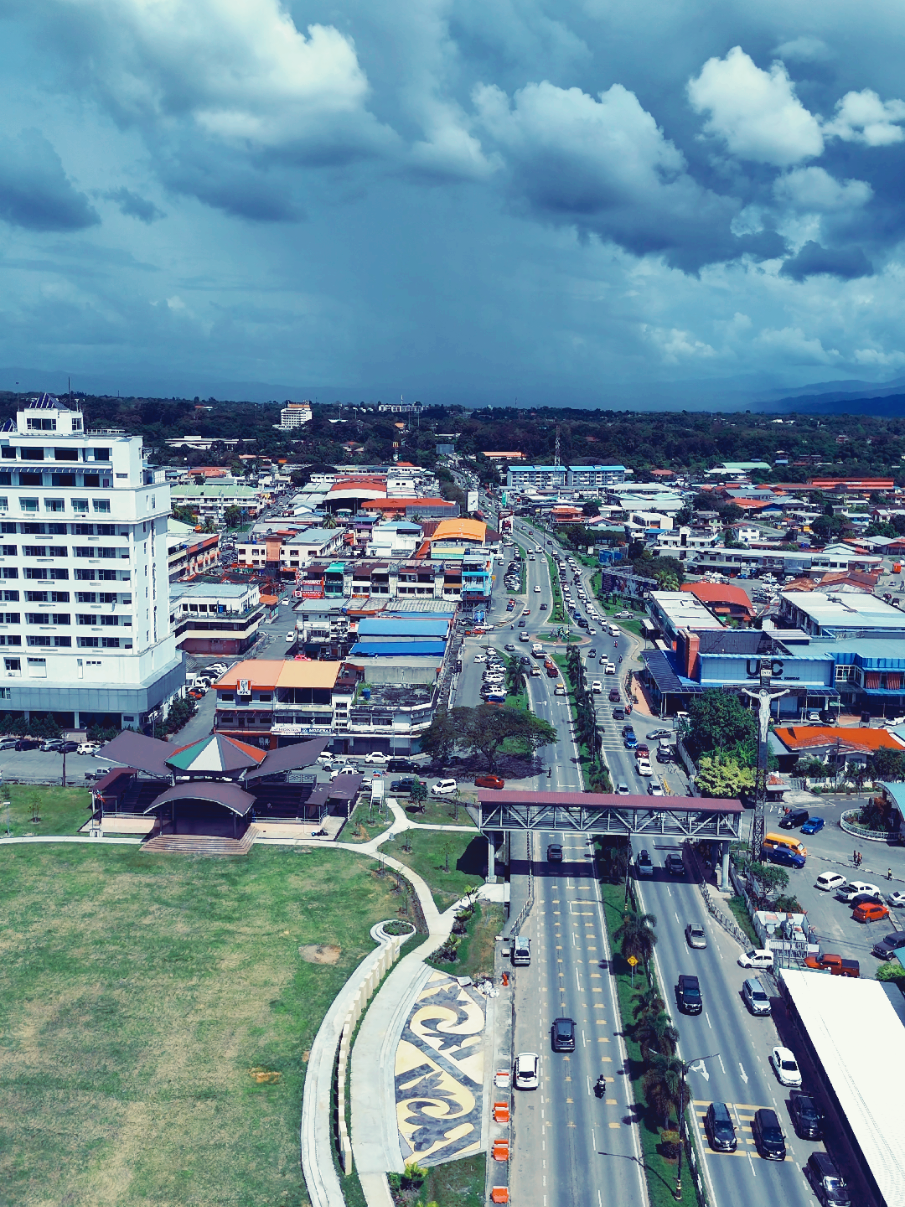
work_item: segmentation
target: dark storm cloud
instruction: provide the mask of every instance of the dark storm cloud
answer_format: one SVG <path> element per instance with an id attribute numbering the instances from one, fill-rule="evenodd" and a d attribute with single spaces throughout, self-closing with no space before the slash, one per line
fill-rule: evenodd
<path id="1" fill-rule="evenodd" d="M 834 276 L 842 280 L 850 280 L 872 275 L 873 269 L 861 247 L 828 249 L 813 241 L 804 244 L 795 257 L 786 260 L 781 269 L 781 275 L 789 277 L 797 281 L 802 281 L 809 277 L 820 275 Z"/>
<path id="2" fill-rule="evenodd" d="M 114 202 L 122 213 L 127 216 L 134 217 L 148 225 L 165 217 L 165 213 L 154 204 L 136 193 L 124 187 L 114 190 L 109 190 L 103 195 L 108 199 Z"/>
<path id="3" fill-rule="evenodd" d="M 34 231 L 78 231 L 94 225 L 101 220 L 85 195 L 77 191 L 67 176 L 57 152 L 38 130 L 28 129 L 11 138 L 0 138 L 0 219 L 11 225 Z"/>

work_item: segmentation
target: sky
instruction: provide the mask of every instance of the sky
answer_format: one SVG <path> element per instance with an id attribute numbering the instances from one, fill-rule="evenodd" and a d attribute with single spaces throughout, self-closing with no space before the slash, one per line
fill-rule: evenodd
<path id="1" fill-rule="evenodd" d="M 890 381 L 905 374 L 903 192 L 905 181 L 905 15 L 896 0 L 689 3 L 685 0 L 286 0 L 0 0 L 0 107 L 0 388 L 73 389 L 229 397 L 413 400 L 470 405 L 732 405 L 811 382 Z"/>

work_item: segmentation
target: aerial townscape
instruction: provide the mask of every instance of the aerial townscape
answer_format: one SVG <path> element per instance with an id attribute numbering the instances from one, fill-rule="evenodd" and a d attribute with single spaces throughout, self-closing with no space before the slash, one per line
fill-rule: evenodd
<path id="1" fill-rule="evenodd" d="M 512 4 L 327 5 L 317 0 L 48 0 L 4 7 L 0 230 L 0 1207 L 905 1207 L 905 489 L 904 13 L 881 0 L 845 6 L 519 0 Z"/>

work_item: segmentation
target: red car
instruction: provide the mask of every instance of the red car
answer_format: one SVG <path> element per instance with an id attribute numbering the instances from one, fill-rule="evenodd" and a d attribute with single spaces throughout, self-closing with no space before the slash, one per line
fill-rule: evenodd
<path id="1" fill-rule="evenodd" d="M 500 790 L 505 789 L 505 780 L 498 776 L 489 774 L 476 777 L 474 782 L 477 787 Z"/>
<path id="2" fill-rule="evenodd" d="M 852 916 L 857 922 L 872 922 L 880 920 L 888 916 L 889 912 L 888 908 L 883 904 L 875 902 L 866 902 L 857 906 L 854 910 Z"/>

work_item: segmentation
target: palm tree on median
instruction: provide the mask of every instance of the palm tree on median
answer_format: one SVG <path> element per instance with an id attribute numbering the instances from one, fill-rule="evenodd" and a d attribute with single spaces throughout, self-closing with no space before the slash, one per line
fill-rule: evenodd
<path id="1" fill-rule="evenodd" d="M 642 1017 L 635 1030 L 634 1036 L 640 1047 L 643 1060 L 648 1063 L 654 1054 L 671 1057 L 675 1055 L 679 1037 L 679 1033 L 673 1024 L 670 1016 L 664 1009 L 656 1014 L 648 1014 Z"/>
<path id="2" fill-rule="evenodd" d="M 658 1014 L 666 1009 L 666 1003 L 656 985 L 652 985 L 648 987 L 636 989 L 633 995 L 634 1002 L 632 1016 L 635 1022 L 644 1016 Z"/>
<path id="3" fill-rule="evenodd" d="M 684 1079 L 684 1067 L 683 1061 L 673 1055 L 650 1053 L 650 1067 L 642 1079 L 642 1089 L 647 1104 L 664 1122 L 664 1128 L 668 1127 L 671 1114 L 675 1112 L 677 1119 L 681 1117 L 688 1104 L 688 1092 Z"/>
<path id="4" fill-rule="evenodd" d="M 619 945 L 622 955 L 627 959 L 632 956 L 647 966 L 652 956 L 657 937 L 654 929 L 657 918 L 653 915 L 632 909 L 628 911 L 614 934 L 614 938 Z"/>

